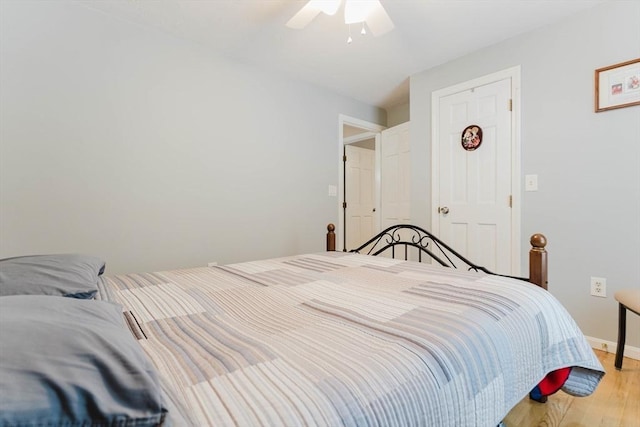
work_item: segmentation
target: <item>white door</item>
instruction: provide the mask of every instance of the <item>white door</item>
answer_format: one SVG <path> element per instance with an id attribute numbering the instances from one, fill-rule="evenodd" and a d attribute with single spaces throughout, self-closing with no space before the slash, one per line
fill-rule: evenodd
<path id="1" fill-rule="evenodd" d="M 359 147 L 353 144 L 345 145 L 345 166 L 346 232 L 346 250 L 354 249 L 376 234 L 375 223 L 375 149 Z"/>
<path id="2" fill-rule="evenodd" d="M 344 207 L 346 200 L 343 196 L 349 191 L 347 187 L 345 169 L 345 164 L 343 159 L 346 146 L 355 144 L 355 146 L 363 144 L 369 140 L 373 140 L 373 144 L 370 147 L 367 142 L 367 148 L 371 148 L 374 153 L 374 178 L 373 180 L 374 206 L 377 210 L 374 220 L 374 229 L 373 234 L 377 233 L 380 226 L 379 222 L 380 202 L 380 144 L 381 136 L 380 134 L 384 127 L 370 122 L 340 114 L 338 124 L 338 132 L 339 136 L 338 143 L 338 147 L 339 159 L 335 160 L 339 162 L 339 169 L 337 191 L 329 191 L 330 196 L 338 196 L 337 199 L 338 220 L 335 233 L 336 235 L 336 246 L 337 250 L 347 250 L 348 231 L 346 226 L 347 216 Z"/>
<path id="3" fill-rule="evenodd" d="M 411 218 L 410 205 L 410 182 L 411 178 L 410 167 L 411 163 L 410 154 L 409 121 L 402 124 L 383 131 L 381 139 L 381 229 L 401 223 L 408 224 Z"/>
<path id="4" fill-rule="evenodd" d="M 498 273 L 515 274 L 512 270 L 512 144 L 511 79 L 507 78 L 438 98 L 438 116 L 437 161 L 437 187 L 434 191 L 438 197 L 434 202 L 434 224 L 440 226 L 435 231 L 438 236 L 473 262 Z M 475 131 L 476 139 L 463 141 L 465 128 L 472 135 Z"/>

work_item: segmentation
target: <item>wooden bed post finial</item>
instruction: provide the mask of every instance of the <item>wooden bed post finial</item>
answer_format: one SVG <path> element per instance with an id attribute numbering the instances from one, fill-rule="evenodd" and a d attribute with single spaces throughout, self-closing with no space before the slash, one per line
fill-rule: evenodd
<path id="1" fill-rule="evenodd" d="M 336 249 L 336 242 L 335 229 L 335 225 L 331 223 L 329 223 L 327 227 L 326 246 L 326 250 L 329 251 L 335 251 Z"/>
<path id="2" fill-rule="evenodd" d="M 547 244 L 547 239 L 543 234 L 537 233 L 531 236 L 530 241 L 532 247 L 529 253 L 529 281 L 545 289 L 546 291 L 548 283 L 548 275 L 547 252 L 545 248 Z"/>

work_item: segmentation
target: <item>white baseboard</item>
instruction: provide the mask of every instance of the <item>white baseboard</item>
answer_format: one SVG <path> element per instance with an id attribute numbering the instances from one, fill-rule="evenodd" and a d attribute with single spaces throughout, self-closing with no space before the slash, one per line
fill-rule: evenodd
<path id="1" fill-rule="evenodd" d="M 593 349 L 604 351 L 615 354 L 616 353 L 617 343 L 596 338 L 586 336 L 587 341 Z M 640 360 L 640 348 L 627 345 L 625 345 L 624 353 L 624 357 L 626 357 L 637 360 Z"/>

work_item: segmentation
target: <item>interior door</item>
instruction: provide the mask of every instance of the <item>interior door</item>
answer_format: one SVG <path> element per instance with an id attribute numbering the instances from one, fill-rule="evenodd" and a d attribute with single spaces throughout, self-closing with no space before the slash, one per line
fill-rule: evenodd
<path id="1" fill-rule="evenodd" d="M 438 182 L 439 200 L 433 200 L 439 227 L 437 235 L 472 261 L 498 273 L 512 274 L 512 181 L 512 147 L 511 80 L 508 78 L 439 98 Z M 463 134 L 466 128 L 468 137 L 475 131 L 475 138 L 467 138 Z"/>
<path id="2" fill-rule="evenodd" d="M 382 229 L 400 223 L 409 224 L 411 219 L 410 204 L 410 190 L 411 170 L 409 122 L 382 131 L 381 144 L 381 213 L 382 217 L 381 224 Z"/>
<path id="3" fill-rule="evenodd" d="M 345 185 L 346 207 L 346 244 L 347 250 L 354 249 L 376 234 L 375 223 L 375 147 L 363 147 L 356 144 L 345 145 L 345 173 L 346 181 Z"/>

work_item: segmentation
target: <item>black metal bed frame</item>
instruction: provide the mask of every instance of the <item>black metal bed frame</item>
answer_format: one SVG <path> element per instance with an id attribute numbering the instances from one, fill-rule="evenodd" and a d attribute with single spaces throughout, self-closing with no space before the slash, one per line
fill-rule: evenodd
<path id="1" fill-rule="evenodd" d="M 467 271 L 483 272 L 492 275 L 515 278 L 520 280 L 529 281 L 529 278 L 512 276 L 495 273 L 482 266 L 475 264 L 428 231 L 418 226 L 406 224 L 398 224 L 387 228 L 357 248 L 350 250 L 350 252 L 376 256 L 390 250 L 392 258 L 396 258 L 396 247 L 404 248 L 404 260 L 409 260 L 410 247 L 417 250 L 418 261 L 422 262 L 423 254 L 425 254 L 442 266 L 458 269 L 458 265 L 463 265 L 467 267 Z"/>

